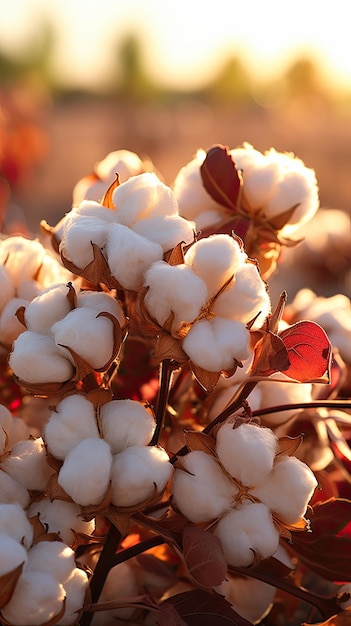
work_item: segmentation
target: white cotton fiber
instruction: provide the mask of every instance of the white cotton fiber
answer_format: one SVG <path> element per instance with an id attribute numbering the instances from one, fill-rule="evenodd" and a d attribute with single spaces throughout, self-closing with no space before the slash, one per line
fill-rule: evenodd
<path id="1" fill-rule="evenodd" d="M 24 299 L 28 303 L 32 300 L 39 295 L 43 288 L 42 284 L 37 280 L 27 279 L 20 282 L 17 289 L 17 297 Z"/>
<path id="2" fill-rule="evenodd" d="M 41 500 L 35 501 L 30 505 L 27 516 L 32 517 L 39 515 L 40 521 L 47 526 L 49 534 L 50 532 L 58 533 L 60 537 L 67 545 L 71 545 L 75 540 L 76 536 L 74 532 L 90 535 L 93 533 L 95 526 L 95 519 L 87 522 L 82 519 L 80 507 L 75 503 L 67 502 L 60 500 L 55 500 L 51 501 L 48 497 Z"/>
<path id="3" fill-rule="evenodd" d="M 271 375 L 267 381 L 276 381 L 272 383 L 264 381 L 257 384 L 261 394 L 261 399 L 260 408 L 274 407 L 279 405 L 283 405 L 305 403 L 311 402 L 312 398 L 312 384 L 306 383 L 294 383 L 286 376 L 280 372 Z M 295 415 L 296 417 L 303 409 L 292 409 L 269 413 L 262 416 L 261 419 L 262 424 L 270 427 L 285 423 Z M 250 397 L 250 406 L 251 404 L 251 395 Z"/>
<path id="4" fill-rule="evenodd" d="M 12 422 L 12 415 L 8 408 L 4 405 L 0 403 L 0 429 L 4 430 L 7 434 L 10 431 Z"/>
<path id="5" fill-rule="evenodd" d="M 274 525 L 270 511 L 264 504 L 251 502 L 228 512 L 218 523 L 215 529 L 214 534 L 220 539 L 227 563 L 236 567 L 250 567 L 254 562 L 256 558 L 258 561 L 271 557 L 276 550 L 279 544 L 279 534 Z"/>
<path id="6" fill-rule="evenodd" d="M 111 501 L 114 505 L 124 507 L 133 506 L 142 502 L 153 495 L 155 487 L 159 493 L 164 489 L 173 472 L 173 467 L 169 460 L 168 454 L 162 448 L 153 446 L 140 447 L 136 446 L 132 446 L 127 448 L 120 453 L 114 456 L 111 474 Z"/>
<path id="7" fill-rule="evenodd" d="M 78 613 L 83 607 L 85 596 L 89 583 L 89 579 L 87 573 L 81 569 L 76 567 L 68 579 L 64 584 L 65 594 L 66 594 L 65 605 L 65 611 L 63 616 L 56 624 L 56 626 L 69 626 L 75 623 L 77 618 Z"/>
<path id="8" fill-rule="evenodd" d="M 235 359 L 240 362 L 246 360 L 250 355 L 250 339 L 249 332 L 243 323 L 238 321 L 221 318 L 215 318 L 211 320 L 202 319 L 194 324 L 185 338 L 183 342 L 182 347 L 189 357 L 196 365 L 213 372 L 219 372 L 222 370 L 229 370 L 233 368 L 235 364 Z"/>
<path id="9" fill-rule="evenodd" d="M 175 506 L 186 518 L 195 523 L 208 522 L 222 516 L 224 512 L 230 509 L 234 502 L 234 498 L 237 492 L 236 485 L 226 477 L 219 464 L 209 455 L 202 451 L 193 451 L 182 457 L 181 462 L 184 469 L 177 468 L 174 473 L 172 484 L 172 496 Z"/>
<path id="10" fill-rule="evenodd" d="M 46 451 L 43 440 L 41 437 L 35 439 L 31 439 L 24 441 L 20 441 L 14 445 L 9 456 L 4 459 L 2 463 L 2 469 L 27 489 L 32 490 L 45 491 L 48 480 L 53 473 L 53 471 L 46 461 Z"/>
<path id="11" fill-rule="evenodd" d="M 77 216 L 78 219 L 83 217 L 94 218 L 103 222 L 110 223 L 114 222 L 116 215 L 114 211 L 104 206 L 100 203 L 95 201 L 89 200 L 83 200 L 79 205 L 74 207 L 71 212 L 67 214 L 65 219 L 72 217 Z"/>
<path id="12" fill-rule="evenodd" d="M 123 400 L 114 400 L 103 405 L 100 410 L 100 417 L 104 439 L 109 443 L 113 454 L 119 453 L 124 449 L 131 446 L 146 446 L 150 442 L 155 426 L 155 421 L 153 415 L 139 402 L 128 399 Z"/>
<path id="13" fill-rule="evenodd" d="M 0 576 L 4 575 L 15 570 L 19 565 L 27 563 L 27 551 L 18 541 L 8 534 L 0 532 Z"/>
<path id="14" fill-rule="evenodd" d="M 33 300 L 27 306 L 25 312 L 25 320 L 28 330 L 42 334 L 48 334 L 52 325 L 70 312 L 71 306 L 69 299 L 67 296 L 69 290 L 66 284 L 61 284 L 44 290 Z"/>
<path id="15" fill-rule="evenodd" d="M 33 527 L 29 521 L 25 512 L 19 503 L 5 504 L 0 502 L 0 534 L 5 533 L 17 540 L 20 543 L 27 549 L 31 547 L 33 540 Z"/>
<path id="16" fill-rule="evenodd" d="M 0 484 L 1 502 L 8 504 L 15 503 L 19 503 L 23 509 L 27 507 L 30 501 L 30 496 L 28 490 L 20 483 L 11 476 L 4 471 L 3 472 L 0 465 Z"/>
<path id="17" fill-rule="evenodd" d="M 68 359 L 61 354 L 52 337 L 43 335 L 30 331 L 26 331 L 18 336 L 13 345 L 13 349 L 9 357 L 9 363 L 14 372 L 17 377 L 29 383 L 40 383 L 63 382 L 70 379 L 74 372 L 73 366 Z"/>
<path id="18" fill-rule="evenodd" d="M 125 323 L 125 318 L 120 304 L 117 299 L 116 299 L 107 293 L 92 291 L 82 291 L 78 294 L 77 301 L 77 308 L 88 307 L 95 310 L 97 314 L 101 312 L 108 312 L 116 318 L 122 327 Z"/>
<path id="19" fill-rule="evenodd" d="M 65 459 L 58 476 L 58 481 L 61 486 L 74 501 L 82 506 L 95 505 L 99 504 L 103 499 L 106 494 L 109 485 L 112 460 L 112 456 L 109 444 L 102 439 L 90 438 L 82 441 L 69 452 Z"/>
<path id="20" fill-rule="evenodd" d="M 278 442 L 277 438 L 271 429 L 260 427 L 254 424 L 244 423 L 233 429 L 233 423 L 225 423 L 219 429 L 217 433 L 216 444 L 216 450 L 221 462 L 227 471 L 234 477 L 247 486 L 255 486 L 262 483 L 272 471 L 274 459 L 278 449 Z"/>
<path id="21" fill-rule="evenodd" d="M 175 333 L 184 322 L 192 322 L 200 313 L 201 307 L 205 306 L 208 298 L 208 294 L 206 286 L 203 280 L 195 275 L 193 271 L 189 267 L 184 264 L 175 266 L 171 266 L 162 261 L 153 265 L 147 273 L 145 279 L 145 285 L 149 287 L 145 297 L 145 304 L 152 317 L 162 326 L 173 312 L 174 318 L 172 328 Z"/>
<path id="22" fill-rule="evenodd" d="M 151 172 L 147 172 L 133 177 L 115 189 L 113 193 L 113 202 L 116 209 L 118 221 L 128 227 L 134 229 L 135 223 L 141 219 L 165 216 L 166 215 L 176 215 L 178 212 L 177 202 L 171 189 L 161 181 L 155 173 Z"/>
<path id="23" fill-rule="evenodd" d="M 15 289 L 12 278 L 10 275 L 8 270 L 5 265 L 0 265 L 0 310 L 1 312 L 7 302 L 15 296 Z"/>
<path id="24" fill-rule="evenodd" d="M 64 584 L 72 574 L 75 568 L 75 553 L 71 548 L 61 541 L 40 541 L 31 548 L 28 553 L 28 561 L 26 567 L 26 572 L 33 571 L 38 571 L 45 572 L 54 576 L 58 582 Z"/>
<path id="25" fill-rule="evenodd" d="M 10 601 L 2 609 L 2 616 L 9 622 L 18 626 L 36 626 L 45 624 L 61 611 L 65 596 L 64 587 L 50 573 L 38 571 L 29 571 L 22 574 L 19 579 L 13 595 Z"/>
<path id="26" fill-rule="evenodd" d="M 62 283 L 66 284 L 75 278 L 73 274 L 66 269 L 61 263 L 61 259 L 50 250 L 45 250 L 45 254 L 42 260 L 42 262 L 37 274 L 38 283 L 41 285 L 41 289 L 45 289 Z"/>
<path id="27" fill-rule="evenodd" d="M 45 249 L 38 240 L 30 240 L 18 235 L 6 238 L 0 241 L 0 264 L 6 264 L 6 268 L 16 289 L 21 281 L 34 278 L 41 264 L 43 256 L 45 255 Z"/>
<path id="28" fill-rule="evenodd" d="M 159 244 L 162 248 L 164 252 L 171 250 L 180 243 L 190 243 L 194 240 L 195 225 L 194 223 L 184 219 L 178 215 L 157 217 L 140 220 L 133 226 L 133 231 L 150 240 Z"/>
<path id="29" fill-rule="evenodd" d="M 112 274 L 125 289 L 133 290 L 137 291 L 142 286 L 145 273 L 153 262 L 163 259 L 163 250 L 160 245 L 147 239 L 136 233 L 132 230 L 121 224 L 113 224 L 109 229 L 107 240 L 107 244 L 106 253 L 110 269 Z"/>
<path id="30" fill-rule="evenodd" d="M 96 173 L 101 179 L 105 180 L 109 183 L 113 182 L 117 172 L 119 177 L 120 183 L 124 182 L 132 176 L 142 173 L 143 169 L 143 163 L 139 156 L 134 152 L 124 149 L 120 149 L 109 153 L 100 161 L 96 165 L 94 169 Z"/>
<path id="31" fill-rule="evenodd" d="M 13 298 L 6 304 L 0 314 L 0 341 L 1 343 L 11 347 L 14 340 L 22 333 L 26 330 L 24 325 L 18 320 L 16 313 L 19 308 L 28 304 L 28 301 L 21 298 Z"/>
<path id="32" fill-rule="evenodd" d="M 59 459 L 64 460 L 68 453 L 81 441 L 88 438 L 99 438 L 99 434 L 93 405 L 84 395 L 78 394 L 73 394 L 63 399 L 55 408 L 51 413 L 48 421 L 44 426 L 44 438 L 49 452 Z"/>
<path id="33" fill-rule="evenodd" d="M 64 229 L 60 246 L 60 252 L 82 270 L 93 260 L 93 250 L 92 243 L 96 244 L 101 249 L 106 243 L 110 223 L 104 220 L 94 216 L 82 216 L 78 215 L 73 211 L 71 216 L 66 218 Z"/>
<path id="34" fill-rule="evenodd" d="M 140 589 L 135 571 L 129 562 L 123 562 L 114 567 L 110 570 L 99 598 L 99 603 L 120 600 L 138 595 Z M 135 607 L 127 607 L 125 608 L 118 608 L 95 613 L 92 622 L 92 626 L 105 626 L 113 624 L 116 620 L 116 625 L 120 622 L 128 621 L 135 611 Z"/>

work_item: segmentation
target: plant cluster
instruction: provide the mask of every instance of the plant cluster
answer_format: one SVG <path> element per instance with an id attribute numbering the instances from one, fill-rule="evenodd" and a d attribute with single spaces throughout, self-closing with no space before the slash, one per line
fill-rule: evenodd
<path id="1" fill-rule="evenodd" d="M 264 154 L 246 144 L 233 150 L 218 144 L 201 151 L 180 170 L 172 186 L 166 185 L 151 163 L 124 149 L 111 153 L 74 187 L 72 207 L 55 226 L 41 221 L 42 239 L 3 235 L 0 244 L 0 339 L 1 345 L 0 448 L 0 622 L 2 626 L 51 626 L 128 624 L 154 626 L 228 626 L 293 624 L 301 605 L 310 607 L 299 622 L 343 626 L 350 618 L 351 421 L 350 410 L 351 321 L 349 300 L 343 293 L 324 298 L 306 287 L 288 305 L 286 290 L 272 303 L 268 279 L 278 271 L 283 249 L 300 244 L 299 229 L 319 215 L 319 195 L 315 172 L 293 155 L 270 150 Z"/>

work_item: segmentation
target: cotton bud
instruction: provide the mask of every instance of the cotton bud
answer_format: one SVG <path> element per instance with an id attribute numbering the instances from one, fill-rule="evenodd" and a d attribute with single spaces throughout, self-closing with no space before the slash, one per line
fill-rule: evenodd
<path id="1" fill-rule="evenodd" d="M 26 548 L 29 549 L 33 541 L 33 528 L 28 519 L 26 514 L 23 509 L 18 503 L 6 504 L 0 503 L 0 534 L 7 534 L 15 539 Z"/>
<path id="2" fill-rule="evenodd" d="M 173 467 L 169 461 L 169 457 L 163 448 L 152 446 L 139 447 L 133 446 L 127 448 L 120 453 L 114 456 L 111 475 L 111 501 L 115 506 L 126 507 L 133 506 L 144 501 L 152 496 L 155 489 L 161 494 L 171 476 L 173 471 Z"/>
<path id="3" fill-rule="evenodd" d="M 20 542 L 15 539 L 7 533 L 0 532 L 0 576 L 10 573 L 22 564 L 26 564 L 27 560 L 27 551 Z"/>
<path id="4" fill-rule="evenodd" d="M 52 325 L 70 312 L 71 306 L 67 296 L 68 292 L 68 286 L 63 284 L 50 287 L 44 290 L 35 298 L 28 305 L 25 310 L 25 320 L 28 330 L 38 333 L 44 334 L 48 334 Z"/>
<path id="5" fill-rule="evenodd" d="M 34 501 L 30 506 L 28 510 L 28 516 L 31 517 L 39 516 L 39 519 L 47 529 L 49 533 L 57 533 L 66 545 L 72 545 L 76 538 L 76 533 L 82 533 L 88 535 L 93 533 L 95 526 L 95 520 L 87 522 L 82 519 L 79 505 L 74 503 L 57 500 L 51 501 L 48 497 L 38 501 Z"/>
<path id="6" fill-rule="evenodd" d="M 9 358 L 9 363 L 15 374 L 18 378 L 30 384 L 43 383 L 63 382 L 68 380 L 73 376 L 74 370 L 73 366 L 70 361 L 61 354 L 60 350 L 56 345 L 52 337 L 43 335 L 29 331 L 25 331 L 14 342 L 12 351 Z"/>
<path id="7" fill-rule="evenodd" d="M 46 461 L 46 450 L 42 438 L 38 438 L 18 442 L 13 448 L 10 455 L 3 460 L 2 465 L 2 469 L 26 488 L 30 490 L 35 490 L 44 491 L 48 481 L 53 472 Z"/>
<path id="8" fill-rule="evenodd" d="M 200 451 L 192 451 L 185 455 L 181 461 L 183 469 L 177 468 L 174 473 L 172 485 L 172 494 L 174 505 L 186 518 L 195 523 L 208 522 L 221 516 L 232 507 L 237 490 L 236 486 L 226 477 L 219 464 L 210 455 Z"/>
<path id="9" fill-rule="evenodd" d="M 10 504 L 19 503 L 22 508 L 26 508 L 30 501 L 30 496 L 28 490 L 19 482 L 13 478 L 8 474 L 4 471 L 2 471 L 2 467 L 0 465 L 0 485 L 1 501 L 5 504 Z"/>
<path id="10" fill-rule="evenodd" d="M 278 447 L 277 445 L 278 441 L 272 430 L 266 428 L 262 428 L 254 424 L 243 423 L 234 429 L 232 423 L 226 423 L 218 430 L 216 442 L 216 450 L 222 464 L 229 473 L 245 485 L 250 486 L 255 486 L 262 483 L 270 474 Z"/>
<path id="11" fill-rule="evenodd" d="M 87 574 L 81 569 L 75 568 L 68 579 L 64 582 L 64 587 L 66 595 L 65 604 L 65 611 L 63 617 L 58 621 L 56 626 L 69 626 L 72 624 L 76 623 L 77 618 L 77 614 L 83 607 L 85 595 L 89 584 L 89 580 Z"/>
<path id="12" fill-rule="evenodd" d="M 5 264 L 8 272 L 12 279 L 15 288 L 17 288 L 20 282 L 26 279 L 31 279 L 36 275 L 45 254 L 45 249 L 38 240 L 30 240 L 20 236 L 14 236 L 1 240 L 0 245 L 0 264 Z"/>
<path id="13" fill-rule="evenodd" d="M 110 447 L 103 439 L 89 438 L 83 440 L 78 444 L 68 453 L 60 470 L 58 476 L 58 481 L 61 486 L 72 499 L 77 503 L 83 506 L 94 505 L 101 503 L 108 489 L 110 478 L 112 459 Z"/>
<path id="14" fill-rule="evenodd" d="M 100 603 L 112 601 L 124 600 L 129 597 L 138 596 L 139 589 L 134 571 L 129 562 L 124 562 L 112 568 L 109 572 L 98 601 Z M 123 620 L 128 620 L 134 614 L 135 608 L 121 608 L 119 609 L 113 609 L 106 611 L 100 611 L 95 613 L 92 622 L 92 626 L 106 626 L 118 619 Z"/>
<path id="15" fill-rule="evenodd" d="M 238 577 L 228 577 L 220 586 L 215 589 L 218 594 L 223 595 L 237 613 L 251 624 L 256 624 L 261 623 L 263 619 L 269 612 L 272 607 L 273 602 L 276 591 L 275 587 L 257 579 L 242 576 Z"/>
<path id="16" fill-rule="evenodd" d="M 60 541 L 41 541 L 33 546 L 28 553 L 28 561 L 26 567 L 26 572 L 40 571 L 50 574 L 56 578 L 58 582 L 64 584 L 72 574 L 76 566 L 75 561 L 75 552 L 68 546 Z"/>
<path id="17" fill-rule="evenodd" d="M 1 286 L 0 295 L 0 311 L 2 311 L 4 307 L 10 299 L 14 298 L 16 293 L 12 278 L 6 266 L 4 265 L 0 265 L 0 282 Z"/>
<path id="18" fill-rule="evenodd" d="M 9 622 L 18 626 L 37 626 L 45 624 L 55 616 L 59 614 L 62 609 L 65 597 L 65 593 L 63 585 L 59 583 L 53 575 L 47 572 L 35 571 L 25 571 L 20 577 L 10 601 L 6 606 L 2 608 L 2 616 Z"/>
<path id="19" fill-rule="evenodd" d="M 28 304 L 28 301 L 17 297 L 10 300 L 4 307 L 0 315 L 0 340 L 3 345 L 11 347 L 13 342 L 19 335 L 25 331 L 25 326 L 17 319 L 16 313 L 19 308 Z"/>
<path id="20" fill-rule="evenodd" d="M 56 322 L 52 327 L 52 331 L 54 340 L 60 351 L 67 359 L 71 358 L 66 346 L 70 348 L 90 364 L 93 369 L 103 368 L 112 357 L 114 341 L 113 340 L 113 325 L 111 320 L 104 316 L 97 316 L 96 311 L 87 307 L 82 307 L 71 310 L 63 319 Z M 96 337 L 100 338 L 96 343 Z"/>
<path id="21" fill-rule="evenodd" d="M 128 447 L 133 446 L 147 446 L 151 439 L 155 426 L 155 421 L 153 415 L 139 402 L 128 399 L 108 402 L 101 407 L 100 412 L 100 418 L 104 440 L 108 442 L 114 455 Z"/>
<path id="22" fill-rule="evenodd" d="M 317 481 L 313 473 L 307 465 L 295 457 L 287 457 L 285 456 L 276 462 L 271 473 L 264 482 L 250 492 L 260 499 L 272 512 L 281 521 L 288 524 L 293 524 L 303 517 L 306 511 L 307 505 L 312 496 L 314 491 L 317 486 Z"/>
<path id="23" fill-rule="evenodd" d="M 235 567 L 248 567 L 252 565 L 256 562 L 271 557 L 277 548 L 279 543 L 279 534 L 273 523 L 272 516 L 267 506 L 262 503 L 250 503 L 242 505 L 238 508 L 230 510 L 218 523 L 215 529 L 214 534 L 220 539 L 226 560 L 231 565 Z"/>
<path id="24" fill-rule="evenodd" d="M 95 413 L 93 404 L 82 394 L 74 394 L 62 399 L 51 413 L 48 421 L 44 426 L 44 438 L 49 452 L 58 459 L 64 460 L 68 453 L 79 443 L 84 439 L 93 438 L 99 438 L 99 433 L 96 421 Z"/>

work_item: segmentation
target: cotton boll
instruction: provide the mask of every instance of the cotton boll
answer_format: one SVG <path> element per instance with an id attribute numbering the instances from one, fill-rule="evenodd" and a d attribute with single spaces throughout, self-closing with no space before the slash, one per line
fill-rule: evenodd
<path id="1" fill-rule="evenodd" d="M 68 546 L 60 541 L 41 541 L 33 546 L 28 553 L 28 561 L 26 567 L 26 572 L 39 571 L 50 574 L 55 577 L 58 582 L 64 584 L 72 574 L 76 567 L 75 560 L 75 552 Z"/>
<path id="2" fill-rule="evenodd" d="M 278 447 L 278 441 L 272 430 L 248 423 L 243 423 L 234 429 L 232 423 L 224 423 L 218 431 L 216 441 L 216 450 L 221 462 L 227 471 L 245 485 L 250 486 L 255 486 L 263 482 L 269 475 L 272 470 L 275 457 Z"/>
<path id="3" fill-rule="evenodd" d="M 66 355 L 67 360 L 72 358 L 66 347 L 70 348 L 90 364 L 93 369 L 103 368 L 112 357 L 114 341 L 113 336 L 113 324 L 111 320 L 103 316 L 97 316 L 96 311 L 87 307 L 82 307 L 71 310 L 63 319 L 56 322 L 51 328 L 54 339 L 56 345 L 62 355 Z"/>
<path id="4" fill-rule="evenodd" d="M 16 503 L 7 504 L 1 503 L 0 506 L 0 532 L 10 536 L 20 543 L 27 549 L 29 549 L 33 541 L 33 528 L 28 519 L 26 514 L 20 504 Z"/>
<path id="5" fill-rule="evenodd" d="M 22 508 L 26 508 L 30 501 L 30 496 L 28 491 L 23 485 L 13 478 L 8 474 L 0 468 L 0 484 L 1 502 L 7 504 L 12 504 L 16 503 L 20 504 Z"/>
<path id="6" fill-rule="evenodd" d="M 145 297 L 145 304 L 149 312 L 157 321 L 162 326 L 173 312 L 174 318 L 173 327 L 175 333 L 184 322 L 191 322 L 199 315 L 201 308 L 206 304 L 208 297 L 207 287 L 202 279 L 196 276 L 192 270 L 184 264 L 172 266 L 162 261 L 152 265 L 145 277 L 145 285 L 149 287 Z"/>
<path id="7" fill-rule="evenodd" d="M 202 319 L 194 324 L 183 341 L 182 346 L 189 357 L 196 365 L 209 371 L 218 372 L 222 370 L 231 370 L 235 364 L 235 360 L 241 362 L 247 359 L 250 355 L 250 337 L 249 332 L 243 323 L 238 321 L 221 318 L 215 318 L 211 320 Z"/>
<path id="8" fill-rule="evenodd" d="M 113 454 L 119 453 L 124 449 L 131 446 L 147 446 L 151 439 L 155 426 L 155 421 L 153 415 L 139 402 L 128 399 L 124 400 L 114 400 L 103 405 L 100 410 L 100 417 L 104 439 L 109 443 Z"/>
<path id="9" fill-rule="evenodd" d="M 81 569 L 75 568 L 69 578 L 64 582 L 64 587 L 66 595 L 65 606 L 65 611 L 63 616 L 56 624 L 56 626 L 69 626 L 75 623 L 77 618 L 77 614 L 83 607 L 85 595 L 89 584 L 89 580 L 87 574 Z"/>
<path id="10" fill-rule="evenodd" d="M 8 408 L 4 405 L 0 404 L 0 429 L 1 429 L 7 433 L 9 432 L 11 427 L 12 421 L 12 415 Z"/>
<path id="11" fill-rule="evenodd" d="M 32 279 L 28 279 L 20 282 L 17 289 L 17 297 L 21 298 L 27 301 L 27 303 L 31 302 L 34 298 L 38 296 L 41 291 L 43 287 L 37 280 Z"/>
<path id="12" fill-rule="evenodd" d="M 125 323 L 125 317 L 120 304 L 116 299 L 108 294 L 109 293 L 90 291 L 83 291 L 78 294 L 77 301 L 77 307 L 88 307 L 95 310 L 97 314 L 103 312 L 108 312 L 116 318 L 122 327 Z"/>
<path id="13" fill-rule="evenodd" d="M 225 557 L 226 561 L 231 565 L 235 567 L 249 567 L 257 560 L 262 560 L 268 558 L 273 555 L 277 548 L 279 543 L 279 534 L 274 525 L 270 511 L 263 503 L 250 503 L 241 505 L 241 507 L 230 511 L 219 521 L 215 529 L 214 534 L 220 539 Z"/>
<path id="14" fill-rule="evenodd" d="M 187 519 L 195 523 L 207 522 L 222 516 L 224 512 L 230 509 L 233 504 L 237 489 L 235 485 L 226 477 L 218 463 L 209 455 L 201 451 L 192 451 L 184 456 L 181 461 L 184 469 L 177 468 L 174 473 L 172 484 L 172 496 L 175 505 Z"/>
<path id="15" fill-rule="evenodd" d="M 37 626 L 41 624 L 45 624 L 61 611 L 65 597 L 65 593 L 63 585 L 58 582 L 54 576 L 47 572 L 35 571 L 29 571 L 22 574 L 18 581 L 14 592 L 9 603 L 2 608 L 2 616 L 9 622 L 18 626 Z"/>
<path id="16" fill-rule="evenodd" d="M 26 564 L 27 560 L 27 551 L 21 544 L 21 543 L 8 534 L 0 532 L 0 576 L 2 576 L 13 571 L 22 564 Z"/>
<path id="17" fill-rule="evenodd" d="M 97 163 L 94 169 L 98 177 L 110 184 L 114 181 L 117 173 L 119 177 L 120 183 L 124 182 L 132 176 L 142 173 L 143 169 L 143 163 L 139 156 L 134 152 L 123 149 L 113 151 L 107 154 L 106 157 Z"/>
<path id="18" fill-rule="evenodd" d="M 141 288 L 147 269 L 156 261 L 163 259 L 163 250 L 159 244 L 149 240 L 136 233 L 122 224 L 114 224 L 109 228 L 106 252 L 109 265 L 112 274 L 125 289 L 136 291 Z"/>
<path id="19" fill-rule="evenodd" d="M 27 279 L 32 279 L 36 274 L 40 266 L 46 250 L 38 240 L 30 240 L 20 236 L 12 236 L 0 241 L 0 264 L 5 266 L 13 282 L 15 288 L 17 288 L 20 282 Z"/>
<path id="20" fill-rule="evenodd" d="M 78 206 L 74 206 L 72 210 L 66 215 L 65 220 L 65 224 L 67 219 L 71 218 L 79 220 L 81 218 L 97 218 L 97 220 L 108 223 L 107 224 L 115 222 L 116 218 L 116 212 L 104 206 L 99 202 L 85 199 Z"/>
<path id="21" fill-rule="evenodd" d="M 233 384 L 230 386 L 223 386 L 221 389 L 220 383 L 223 381 L 228 381 L 237 376 L 235 375 L 229 379 L 221 378 L 215 390 L 211 397 L 213 396 L 209 409 L 207 418 L 210 421 L 222 412 L 232 400 L 235 394 L 238 390 L 239 386 L 242 381 L 239 380 L 237 384 Z M 257 385 L 250 394 L 249 399 L 250 407 L 252 411 L 258 410 L 261 406 L 261 391 Z"/>
<path id="22" fill-rule="evenodd" d="M 72 214 L 67 216 L 61 242 L 59 248 L 60 252 L 77 266 L 83 269 L 93 260 L 93 250 L 92 243 L 96 244 L 101 249 L 106 243 L 109 228 L 111 224 L 104 220 L 95 216 L 82 216 L 73 211 Z"/>
<path id="23" fill-rule="evenodd" d="M 61 284 L 44 290 L 33 300 L 27 305 L 25 312 L 25 320 L 28 330 L 42 334 L 48 334 L 52 325 L 57 321 L 66 316 L 72 308 L 68 297 L 69 290 L 67 284 Z"/>
<path id="24" fill-rule="evenodd" d="M 56 284 L 64 283 L 66 284 L 74 278 L 73 274 L 64 267 L 58 257 L 50 250 L 46 250 L 40 267 L 37 274 L 37 279 L 43 289 L 49 288 Z"/>
<path id="25" fill-rule="evenodd" d="M 17 297 L 10 300 L 4 307 L 0 314 L 0 341 L 7 346 L 11 346 L 14 340 L 22 333 L 26 330 L 24 325 L 19 321 L 16 315 L 16 312 L 20 307 L 28 305 L 28 301 Z"/>
<path id="26" fill-rule="evenodd" d="M 63 399 L 55 408 L 51 413 L 48 421 L 44 427 L 44 438 L 49 452 L 58 459 L 64 460 L 69 452 L 79 443 L 84 439 L 93 438 L 99 438 L 99 433 L 96 421 L 95 413 L 93 404 L 83 395 L 79 394 L 73 394 Z"/>
<path id="27" fill-rule="evenodd" d="M 271 381 L 276 379 L 276 382 L 266 384 L 266 381 L 258 383 L 258 387 L 261 393 L 261 399 L 260 408 L 265 408 L 288 404 L 297 404 L 312 401 L 312 385 L 307 383 L 294 383 L 286 376 L 280 372 L 270 376 L 269 379 Z M 284 423 L 300 413 L 302 409 L 293 409 L 266 414 L 261 417 L 261 421 L 264 426 L 274 427 Z M 250 406 L 251 404 L 251 395 L 250 397 Z"/>
<path id="28" fill-rule="evenodd" d="M 132 567 L 127 561 L 114 567 L 110 570 L 99 598 L 99 603 L 121 600 L 130 597 L 134 597 L 138 595 L 140 591 L 134 571 Z M 127 608 L 113 609 L 107 611 L 95 612 L 92 622 L 92 626 L 108 626 L 116 620 L 118 625 L 119 620 L 129 620 L 135 611 L 134 607 Z"/>
<path id="29" fill-rule="evenodd" d="M 69 360 L 63 356 L 51 337 L 30 331 L 25 331 L 14 341 L 13 348 L 9 358 L 9 364 L 18 378 L 29 383 L 40 383 L 63 382 L 70 379 L 73 375 L 74 369 Z"/>
<path id="30" fill-rule="evenodd" d="M 153 446 L 137 447 L 139 446 L 131 446 L 114 456 L 111 475 L 111 501 L 114 505 L 124 507 L 133 506 L 151 497 L 156 487 L 158 493 L 162 492 L 171 476 L 173 471 L 173 466 L 169 462 L 169 458 L 166 452 L 162 448 Z"/>
<path id="31" fill-rule="evenodd" d="M 199 276 L 206 284 L 210 298 L 215 296 L 224 285 L 246 261 L 247 255 L 241 250 L 239 245 L 236 240 L 229 236 L 220 234 L 211 236 L 200 240 L 190 247 L 185 256 L 185 263 L 190 266 L 197 276 Z"/>
<path id="32" fill-rule="evenodd" d="M 133 229 L 136 223 L 140 220 L 147 218 L 161 217 L 167 215 L 169 216 L 178 214 L 178 206 L 172 190 L 160 180 L 156 174 L 152 172 L 147 172 L 132 177 L 127 181 L 119 186 L 115 189 L 112 196 L 113 202 L 117 212 L 118 220 L 121 224 Z"/>
<path id="33" fill-rule="evenodd" d="M 5 265 L 0 265 L 0 287 L 1 285 L 0 294 L 0 312 L 4 308 L 5 304 L 15 296 L 15 289 L 12 278 L 8 270 Z"/>
<path id="34" fill-rule="evenodd" d="M 303 517 L 306 511 L 307 505 L 312 496 L 317 485 L 317 481 L 313 473 L 307 465 L 295 457 L 284 457 L 276 462 L 272 471 L 263 484 L 252 490 L 251 493 L 262 501 L 272 512 L 276 516 L 283 522 L 289 524 L 293 524 Z"/>
<path id="35" fill-rule="evenodd" d="M 224 596 L 238 614 L 252 624 L 259 624 L 271 609 L 276 591 L 275 587 L 257 579 L 239 576 L 241 577 L 228 577 L 220 586 L 215 588 L 218 593 Z"/>
<path id="36" fill-rule="evenodd" d="M 46 463 L 46 450 L 42 438 L 38 438 L 18 442 L 12 449 L 11 454 L 4 459 L 2 463 L 2 469 L 27 489 L 32 490 L 44 491 L 48 481 L 53 472 L 52 468 Z"/>
<path id="37" fill-rule="evenodd" d="M 12 420 L 10 429 L 8 432 L 8 440 L 7 449 L 10 450 L 20 441 L 29 439 L 31 435 L 36 436 L 40 436 L 40 433 L 35 433 L 34 429 L 30 429 L 23 419 L 20 417 L 13 417 Z"/>
<path id="38" fill-rule="evenodd" d="M 109 485 L 112 460 L 112 456 L 109 444 L 102 439 L 90 438 L 82 441 L 69 452 L 65 459 L 58 476 L 58 481 L 61 486 L 72 499 L 78 504 L 84 506 L 100 504 L 106 494 Z"/>
<path id="39" fill-rule="evenodd" d="M 57 500 L 51 501 L 48 497 L 41 500 L 33 502 L 28 509 L 28 517 L 34 517 L 38 515 L 41 522 L 48 527 L 48 532 L 58 533 L 65 544 L 70 545 L 74 542 L 76 537 L 75 532 L 89 535 L 93 533 L 95 526 L 95 520 L 87 522 L 82 519 L 80 507 L 74 503 Z"/>
<path id="40" fill-rule="evenodd" d="M 270 300 L 265 284 L 262 280 L 256 266 L 251 263 L 247 263 L 238 268 L 234 281 L 228 287 L 218 298 L 215 303 L 213 309 L 214 313 L 218 316 L 237 320 L 246 324 L 259 314 L 256 321 L 251 328 L 255 330 L 263 325 L 271 311 Z"/>
<path id="41" fill-rule="evenodd" d="M 164 252 L 166 252 L 172 249 L 182 242 L 187 243 L 191 243 L 194 239 L 195 227 L 195 223 L 189 221 L 184 219 L 178 215 L 172 215 L 170 216 L 156 217 L 139 220 L 133 227 L 133 231 L 148 239 L 157 243 L 161 246 Z"/>

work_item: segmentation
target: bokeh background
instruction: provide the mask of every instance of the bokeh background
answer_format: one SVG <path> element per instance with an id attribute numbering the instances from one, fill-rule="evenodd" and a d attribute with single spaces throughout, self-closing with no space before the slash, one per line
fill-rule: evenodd
<path id="1" fill-rule="evenodd" d="M 263 152 L 271 148 L 294 153 L 317 172 L 322 206 L 351 215 L 351 8 L 349 0 L 333 0 L 332 4 L 319 0 L 296 0 L 290 3 L 279 0 L 217 0 L 211 4 L 195 0 L 12 0 L 0 3 L 0 207 L 8 207 L 2 228 L 9 233 L 22 228 L 35 235 L 43 218 L 53 225 L 71 208 L 72 190 L 79 178 L 92 171 L 94 164 L 112 150 L 124 148 L 150 158 L 166 183 L 171 184 L 179 168 L 190 160 L 198 148 L 220 143 L 233 148 L 246 141 Z M 343 255 L 344 266 L 351 260 Z"/>

